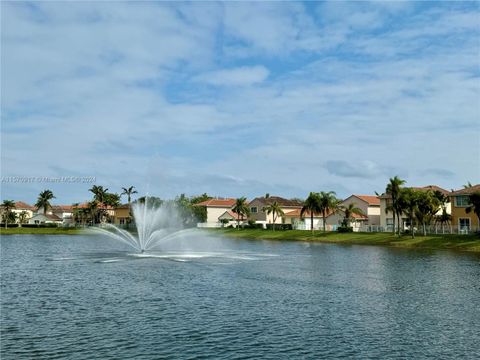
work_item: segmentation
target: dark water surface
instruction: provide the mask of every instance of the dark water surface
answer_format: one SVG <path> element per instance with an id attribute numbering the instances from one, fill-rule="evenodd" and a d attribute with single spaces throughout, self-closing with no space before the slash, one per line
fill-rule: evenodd
<path id="1" fill-rule="evenodd" d="M 100 359 L 171 359 L 241 359 L 256 358 L 279 359 L 304 358 L 308 359 L 333 358 L 480 358 L 480 260 L 478 256 L 449 252 L 418 252 L 376 247 L 228 240 L 193 239 L 194 245 L 182 245 L 184 252 L 164 251 L 141 257 L 118 244 L 93 236 L 21 236 L 2 236 L 1 246 L 1 359 L 37 358 Z"/>

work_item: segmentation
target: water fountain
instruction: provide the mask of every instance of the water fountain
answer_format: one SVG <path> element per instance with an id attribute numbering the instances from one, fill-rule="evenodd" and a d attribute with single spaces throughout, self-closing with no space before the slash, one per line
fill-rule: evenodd
<path id="1" fill-rule="evenodd" d="M 111 224 L 105 224 L 101 227 L 91 228 L 93 232 L 105 235 L 130 246 L 142 253 L 146 251 L 151 250 L 166 242 L 185 235 L 194 231 L 193 229 L 182 230 L 177 211 L 175 206 L 171 205 L 165 205 L 157 206 L 151 203 L 146 196 L 145 201 L 138 201 L 131 205 L 131 210 L 134 218 L 137 231 L 137 236 L 128 231 Z"/>

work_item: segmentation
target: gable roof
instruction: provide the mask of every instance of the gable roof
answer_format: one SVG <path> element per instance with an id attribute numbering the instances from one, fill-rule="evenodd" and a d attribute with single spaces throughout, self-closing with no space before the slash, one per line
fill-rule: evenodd
<path id="1" fill-rule="evenodd" d="M 477 184 L 470 187 L 454 191 L 453 191 L 448 195 L 454 195 L 452 196 L 461 195 L 469 195 L 476 192 L 480 192 L 480 184 Z"/>
<path id="2" fill-rule="evenodd" d="M 30 210 L 35 210 L 35 207 L 30 205 L 26 203 L 21 201 L 17 201 L 16 203 L 15 201 L 15 209 L 21 210 L 25 209 Z"/>
<path id="3" fill-rule="evenodd" d="M 231 210 L 228 210 L 223 213 L 223 214 L 218 217 L 219 219 L 223 217 L 224 218 L 225 218 L 225 214 L 226 215 L 235 220 L 241 220 L 242 218 L 239 214 Z"/>
<path id="4" fill-rule="evenodd" d="M 30 220 L 33 220 L 38 217 L 43 217 L 49 219 L 47 220 L 56 221 L 61 221 L 63 220 L 59 217 L 53 214 L 36 214 L 38 215 L 34 215 Z"/>
<path id="5" fill-rule="evenodd" d="M 225 199 L 210 199 L 196 204 L 193 206 L 219 207 L 232 207 L 236 204 L 236 199 L 231 198 L 227 198 Z"/>
<path id="6" fill-rule="evenodd" d="M 380 204 L 380 199 L 378 196 L 374 195 L 362 195 L 355 194 L 351 195 L 354 196 L 368 203 L 368 205 L 379 206 Z"/>
<path id="7" fill-rule="evenodd" d="M 252 200 L 249 204 L 255 201 L 257 201 L 263 204 L 264 205 L 270 205 L 275 202 L 276 202 L 282 207 L 302 207 L 303 205 L 302 201 L 286 199 L 281 197 L 275 196 L 271 196 L 267 198 L 263 197 L 258 197 Z"/>

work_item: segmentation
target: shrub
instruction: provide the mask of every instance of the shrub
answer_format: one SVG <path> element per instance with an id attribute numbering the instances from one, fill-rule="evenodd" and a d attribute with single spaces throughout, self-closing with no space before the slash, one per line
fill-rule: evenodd
<path id="1" fill-rule="evenodd" d="M 353 232 L 353 227 L 345 226 L 341 226 L 337 228 L 337 232 L 342 233 L 349 233 Z"/>
<path id="2" fill-rule="evenodd" d="M 283 230 L 281 231 L 287 230 L 291 230 L 293 229 L 292 224 L 275 224 L 275 231 L 276 230 Z M 267 224 L 266 226 L 268 230 L 273 230 L 273 226 L 274 224 Z"/>

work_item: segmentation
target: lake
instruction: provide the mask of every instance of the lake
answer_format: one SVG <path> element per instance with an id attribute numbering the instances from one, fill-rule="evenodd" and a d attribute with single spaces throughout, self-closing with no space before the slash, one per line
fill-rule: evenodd
<path id="1" fill-rule="evenodd" d="M 54 236 L 14 235 L 1 237 L 1 360 L 23 358 L 114 359 L 125 358 L 146 359 L 215 359 L 368 358 L 480 358 L 480 256 L 444 251 L 427 252 L 368 246 L 344 246 L 329 244 L 212 239 L 200 235 L 149 254 L 136 254 L 119 243 L 96 236 Z"/>

